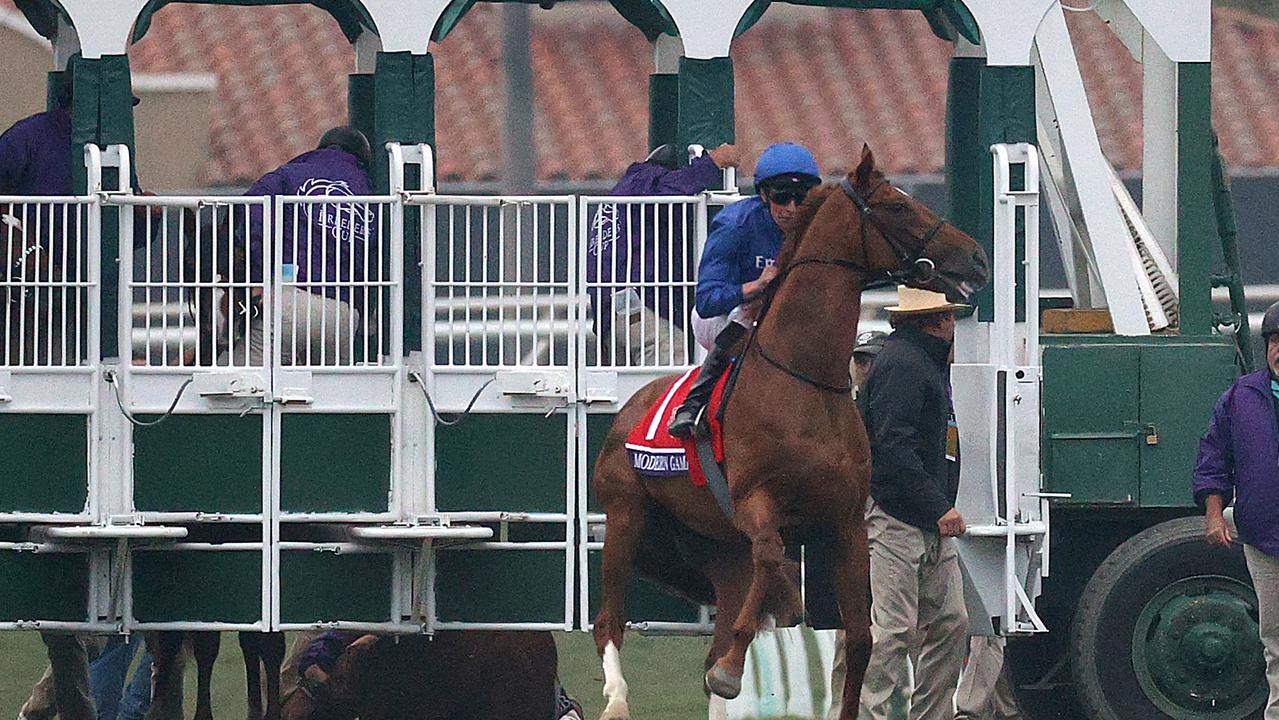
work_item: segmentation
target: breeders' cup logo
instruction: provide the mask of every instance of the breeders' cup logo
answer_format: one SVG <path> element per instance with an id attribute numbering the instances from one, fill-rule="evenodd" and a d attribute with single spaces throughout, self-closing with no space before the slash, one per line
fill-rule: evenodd
<path id="1" fill-rule="evenodd" d="M 617 234 L 618 214 L 618 206 L 614 203 L 607 203 L 599 206 L 593 218 L 590 238 L 588 244 L 588 254 L 592 256 L 600 255 L 612 245 Z"/>
<path id="2" fill-rule="evenodd" d="M 308 221 L 324 228 L 336 238 L 349 244 L 366 242 L 373 215 L 366 204 L 336 202 L 320 204 L 304 204 L 303 211 Z M 346 181 L 320 178 L 311 178 L 304 182 L 298 190 L 298 196 L 345 196 L 350 197 L 354 195 Z"/>

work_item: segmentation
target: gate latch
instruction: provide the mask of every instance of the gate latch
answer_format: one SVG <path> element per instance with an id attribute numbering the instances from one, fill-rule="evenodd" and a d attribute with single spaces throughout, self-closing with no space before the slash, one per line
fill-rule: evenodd
<path id="1" fill-rule="evenodd" d="M 201 372 L 192 375 L 192 389 L 201 396 L 207 398 L 242 398 L 263 397 L 267 391 L 267 383 L 259 373 L 253 372 Z"/>
<path id="2" fill-rule="evenodd" d="M 551 398 L 571 398 L 575 392 L 570 374 L 565 371 L 551 369 L 543 370 L 523 370 L 500 371 L 496 373 L 496 385 L 502 394 L 512 396 Z"/>
<path id="3" fill-rule="evenodd" d="M 1153 424 L 1147 424 L 1144 429 L 1143 433 L 1145 440 L 1145 444 L 1149 446 L 1159 445 L 1159 437 L 1157 427 Z"/>

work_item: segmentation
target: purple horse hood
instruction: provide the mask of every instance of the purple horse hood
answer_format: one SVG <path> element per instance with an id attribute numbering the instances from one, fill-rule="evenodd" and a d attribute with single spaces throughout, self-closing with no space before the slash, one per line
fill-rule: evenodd
<path id="1" fill-rule="evenodd" d="M 1276 416 L 1275 399 L 1271 391 L 1269 369 L 1265 369 L 1239 377 L 1218 400 L 1205 433 L 1201 439 L 1198 458 L 1194 470 L 1193 491 L 1196 502 L 1202 506 L 1209 494 L 1220 494 L 1226 502 L 1235 501 L 1235 518 L 1241 541 L 1273 556 L 1279 556 L 1279 421 Z"/>

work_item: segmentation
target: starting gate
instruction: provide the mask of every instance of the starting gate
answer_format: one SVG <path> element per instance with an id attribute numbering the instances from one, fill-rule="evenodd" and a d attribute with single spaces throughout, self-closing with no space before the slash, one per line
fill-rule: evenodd
<path id="1" fill-rule="evenodd" d="M 397 632 L 466 628 L 586 629 L 594 613 L 605 519 L 588 488 L 591 466 L 616 411 L 639 387 L 696 363 L 700 353 L 683 321 L 692 307 L 695 270 L 712 212 L 737 197 L 725 191 L 686 197 L 460 196 L 405 186 L 406 167 L 419 165 L 418 177 L 433 177 L 429 146 L 388 146 L 392 193 L 357 197 L 333 187 L 296 197 L 155 197 L 107 186 L 130 175 L 128 148 L 86 149 L 92 193 L 75 198 L 4 198 L 7 245 L 55 247 L 56 259 L 5 279 L 9 323 L 22 324 L 0 367 L 0 424 L 14 441 L 7 460 L 17 482 L 4 483 L 0 565 L 11 579 L 0 597 L 3 626 L 108 630 L 353 628 Z M 652 586 L 639 588 L 631 618 L 648 631 L 695 632 L 707 629 L 709 612 Z M 118 293 L 103 293 L 101 247 L 115 241 L 119 247 Z M 420 257 L 420 296 L 408 296 L 404 257 Z M 420 303 L 421 327 L 405 330 L 406 303 Z M 613 253 L 644 237 L 652 255 Z M 422 350 L 405 353 L 405 336 L 419 332 Z M 335 243 L 309 235 L 318 224 L 332 232 Z"/>

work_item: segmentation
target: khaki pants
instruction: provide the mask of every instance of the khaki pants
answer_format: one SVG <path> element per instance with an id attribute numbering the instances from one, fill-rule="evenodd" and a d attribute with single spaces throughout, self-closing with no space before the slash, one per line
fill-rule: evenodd
<path id="1" fill-rule="evenodd" d="M 280 289 L 282 309 L 280 327 L 276 329 L 281 338 L 283 364 L 312 366 L 350 365 L 352 358 L 352 349 L 355 343 L 360 342 L 361 315 L 348 303 L 294 287 Z M 266 352 L 265 319 L 260 313 L 251 320 L 245 336 L 238 339 L 230 352 L 230 358 L 238 365 L 261 366 Z M 227 363 L 225 354 L 218 364 Z"/>
<path id="2" fill-rule="evenodd" d="M 956 720 L 1020 720 L 1023 716 L 1013 694 L 1011 681 L 1004 665 L 1005 638 L 975 635 L 970 638 L 968 657 L 956 697 Z"/>
<path id="3" fill-rule="evenodd" d="M 1263 645 L 1266 664 L 1266 674 L 1269 687 L 1269 698 L 1263 720 L 1279 720 L 1279 559 L 1248 545 L 1244 545 L 1245 557 L 1259 603 L 1259 633 Z"/>
<path id="4" fill-rule="evenodd" d="M 967 644 L 967 616 L 963 598 L 962 580 L 954 540 L 913 527 L 887 515 L 872 502 L 866 516 L 870 550 L 872 652 L 861 693 L 862 717 L 874 720 L 952 720 L 954 713 L 953 701 Z M 912 666 L 914 679 L 912 688 L 909 681 Z"/>
<path id="5" fill-rule="evenodd" d="M 660 316 L 648 307 L 644 307 L 628 321 L 625 316 L 615 316 L 614 322 L 619 324 L 610 332 L 616 337 L 609 339 L 614 343 L 613 360 L 615 365 L 636 367 L 649 366 L 681 366 L 693 364 L 694 360 L 687 345 L 685 333 L 677 327 L 668 319 Z"/>

